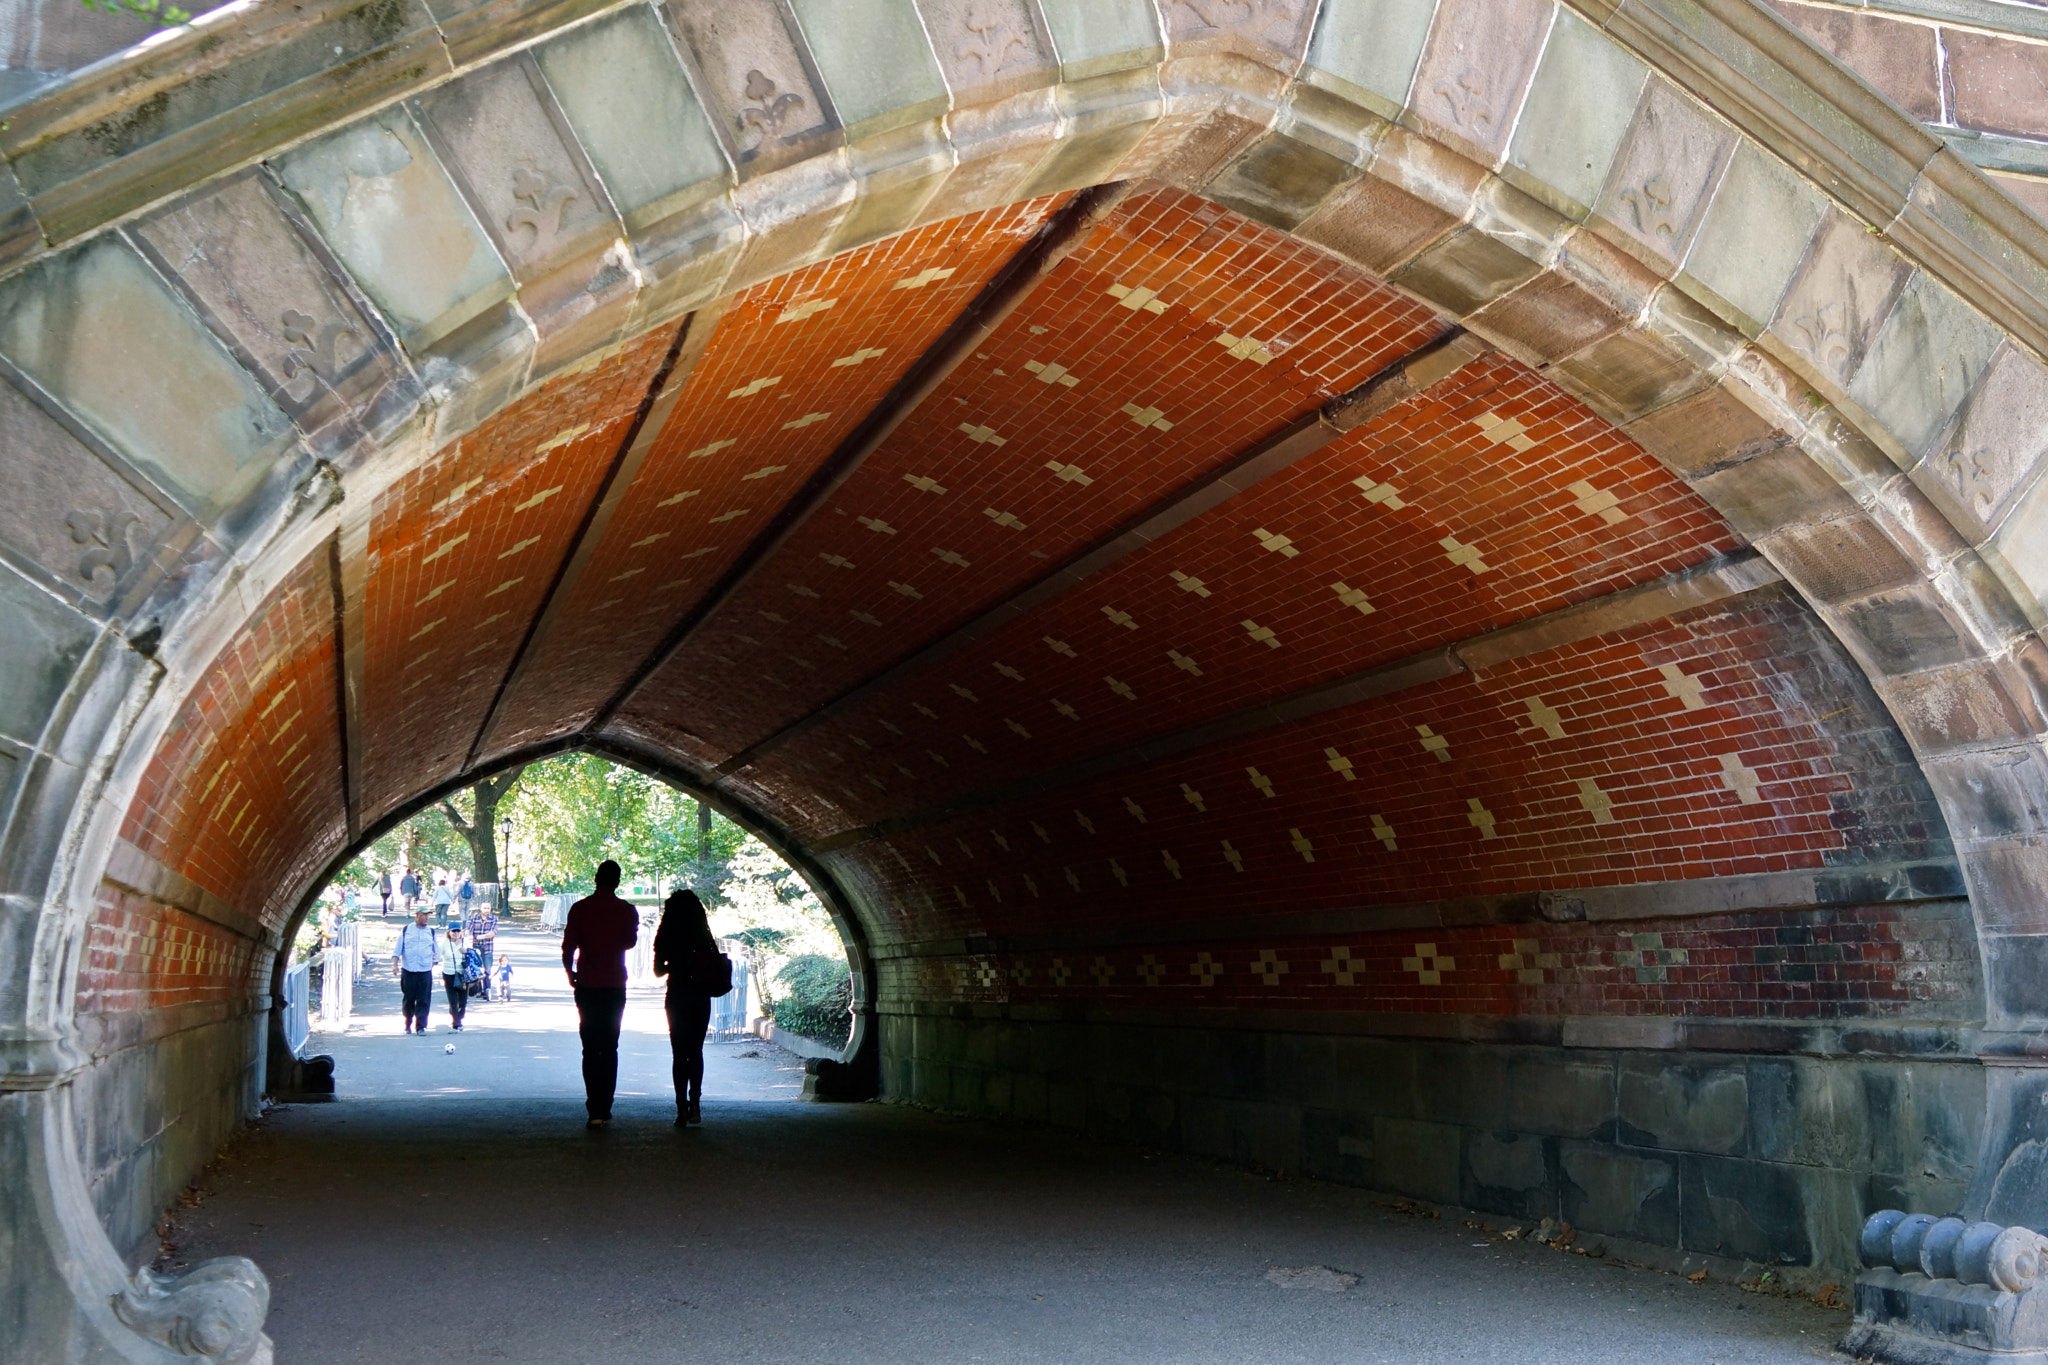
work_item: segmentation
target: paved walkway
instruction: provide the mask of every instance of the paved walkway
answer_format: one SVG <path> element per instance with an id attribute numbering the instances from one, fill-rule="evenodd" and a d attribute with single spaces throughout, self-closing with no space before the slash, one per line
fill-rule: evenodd
<path id="1" fill-rule="evenodd" d="M 179 1213 L 178 1258 L 248 1253 L 273 1277 L 272 1331 L 281 1365 L 478 1361 L 571 1365 L 653 1362 L 1070 1363 L 1201 1365 L 1388 1362 L 1457 1365 L 1726 1365 L 1830 1360 L 1846 1315 L 1714 1284 L 1700 1285 L 1398 1215 L 1368 1193 L 1093 1145 L 1049 1130 L 956 1120 L 892 1106 L 793 1104 L 801 1074 L 787 1055 L 751 1042 L 712 1048 L 703 1129 L 672 1129 L 666 1048 L 652 1000 L 631 1008 L 616 1125 L 601 1134 L 583 1130 L 572 1009 L 546 982 L 547 939 L 523 936 L 520 1004 L 477 1009 L 463 1035 L 399 1036 L 395 992 L 366 979 L 361 1028 L 318 1044 L 338 1057 L 342 1102 L 280 1109 L 232 1149 L 199 1205 Z M 1359 1280 L 1339 1291 L 1276 1284 L 1273 1270 L 1332 1267 Z"/>

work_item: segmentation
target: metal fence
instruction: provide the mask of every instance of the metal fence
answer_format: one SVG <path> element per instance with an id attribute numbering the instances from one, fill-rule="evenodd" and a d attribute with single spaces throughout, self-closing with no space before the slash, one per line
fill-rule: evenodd
<path id="1" fill-rule="evenodd" d="M 357 961 L 359 954 L 352 948 L 338 941 L 323 952 L 322 988 L 319 1015 L 323 1029 L 337 1030 L 345 1027 L 352 1011 L 353 990 L 357 975 Z"/>
<path id="2" fill-rule="evenodd" d="M 295 1057 L 304 1047 L 310 1033 L 309 1002 L 309 973 L 311 964 L 310 960 L 290 967 L 284 975 L 284 1006 L 283 1029 L 286 1042 Z"/>
<path id="3" fill-rule="evenodd" d="M 748 1008 L 749 972 L 745 962 L 735 961 L 732 991 L 724 996 L 713 998 L 709 1028 L 712 1032 L 722 1034 L 745 1032 L 751 1019 Z M 721 941 L 721 946 L 730 953 L 732 945 L 726 941 Z"/>

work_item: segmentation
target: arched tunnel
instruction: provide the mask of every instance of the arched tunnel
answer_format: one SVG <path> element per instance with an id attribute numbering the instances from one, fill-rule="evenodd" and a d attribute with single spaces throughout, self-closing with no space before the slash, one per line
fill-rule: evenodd
<path id="1" fill-rule="evenodd" d="M 244 2 L 30 89 L 0 128 L 1 792 L 0 1134 L 11 1360 L 173 1359 L 129 1306 L 156 1217 L 294 1064 L 276 1024 L 279 954 L 332 869 L 420 802 L 530 756 L 590 748 L 697 791 L 784 851 L 840 920 L 857 967 L 855 1039 L 821 1089 L 1086 1131 L 1489 1213 L 1564 1219 L 1632 1248 L 1856 1275 L 1859 1349 L 1901 1361 L 2048 1349 L 2021 1266 L 2042 1238 L 2048 781 L 2042 467 L 2048 432 L 2048 234 L 2019 184 L 1971 166 L 1876 65 L 1751 0 L 832 0 L 443 5 Z M 2005 1260 L 1919 1259 L 1930 1225 L 1956 1247 L 2000 1235 Z"/>

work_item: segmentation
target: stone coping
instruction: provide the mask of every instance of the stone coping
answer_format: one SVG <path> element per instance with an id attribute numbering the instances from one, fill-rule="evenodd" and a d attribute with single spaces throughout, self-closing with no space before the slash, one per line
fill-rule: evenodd
<path id="1" fill-rule="evenodd" d="M 1064 1005 L 926 1001 L 884 1001 L 872 1011 L 881 1016 L 1283 1034 L 1618 1051 L 1695 1051 L 1742 1054 L 1943 1061 L 1980 1064 L 1980 1029 L 1967 1021 L 1814 1021 L 1645 1016 L 1548 1016 L 1224 1008 L 1157 1008 L 1096 1004 Z"/>

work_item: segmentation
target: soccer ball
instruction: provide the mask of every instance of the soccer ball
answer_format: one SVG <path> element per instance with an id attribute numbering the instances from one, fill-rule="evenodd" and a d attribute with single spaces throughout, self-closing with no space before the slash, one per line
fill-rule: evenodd
<path id="1" fill-rule="evenodd" d="M 449 1043 L 444 1046 L 444 1053 L 451 1055 L 455 1053 L 456 1049 L 454 1043 Z"/>

